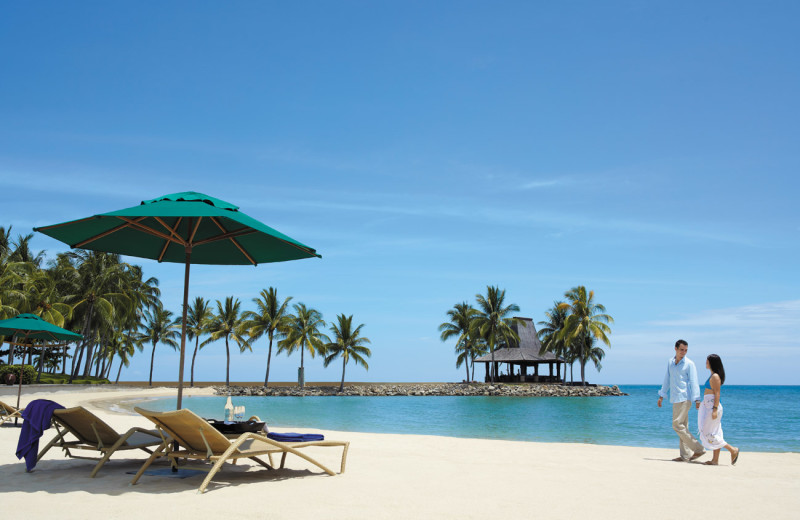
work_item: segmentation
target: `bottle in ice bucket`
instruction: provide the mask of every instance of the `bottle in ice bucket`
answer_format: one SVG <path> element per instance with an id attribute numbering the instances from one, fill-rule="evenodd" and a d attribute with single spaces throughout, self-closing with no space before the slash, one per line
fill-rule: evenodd
<path id="1" fill-rule="evenodd" d="M 230 396 L 228 396 L 227 401 L 224 408 L 224 420 L 227 421 L 233 421 L 234 417 L 233 416 L 233 412 L 234 408 Z"/>

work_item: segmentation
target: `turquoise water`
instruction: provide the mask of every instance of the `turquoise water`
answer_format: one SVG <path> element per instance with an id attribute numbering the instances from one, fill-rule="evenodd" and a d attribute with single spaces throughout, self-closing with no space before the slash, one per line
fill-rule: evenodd
<path id="1" fill-rule="evenodd" d="M 571 442 L 613 445 L 677 448 L 677 438 L 671 428 L 671 406 L 656 408 L 657 386 L 620 386 L 629 397 L 403 397 L 233 397 L 234 404 L 246 406 L 246 416 L 257 415 L 274 429 L 288 426 L 362 432 L 435 435 L 458 437 L 549 442 Z M 723 425 L 727 442 L 749 451 L 782 452 L 800 452 L 800 386 L 726 386 L 723 390 Z M 226 397 L 190 397 L 183 400 L 184 406 L 207 418 L 222 418 Z M 147 402 L 141 407 L 159 411 L 175 409 L 175 398 Z M 696 432 L 696 411 L 690 414 L 690 430 Z"/>

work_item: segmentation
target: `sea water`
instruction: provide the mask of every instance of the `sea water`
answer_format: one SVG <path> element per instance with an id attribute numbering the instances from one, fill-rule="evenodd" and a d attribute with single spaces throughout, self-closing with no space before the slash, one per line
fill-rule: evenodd
<path id="1" fill-rule="evenodd" d="M 339 397 L 320 396 L 304 397 L 232 397 L 234 404 L 246 406 L 246 416 L 258 415 L 271 429 L 308 428 L 343 431 L 426 435 L 547 442 L 564 442 L 669 448 L 678 448 L 677 437 L 671 428 L 671 405 L 666 401 L 661 409 L 656 406 L 658 385 L 623 386 L 619 389 L 631 395 L 615 397 L 396 396 L 364 397 L 355 396 Z M 732 386 L 723 386 L 722 401 L 724 412 L 722 422 L 726 441 L 747 451 L 784 452 L 800 452 L 800 386 Z M 206 418 L 222 419 L 226 397 L 188 397 L 183 399 L 183 406 Z M 139 405 L 158 412 L 175 409 L 176 399 L 161 399 Z M 690 413 L 690 431 L 697 432 L 697 415 L 694 407 Z"/>

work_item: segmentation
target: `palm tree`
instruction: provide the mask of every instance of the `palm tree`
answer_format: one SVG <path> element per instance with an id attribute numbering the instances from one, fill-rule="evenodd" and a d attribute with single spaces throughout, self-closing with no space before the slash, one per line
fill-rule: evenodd
<path id="1" fill-rule="evenodd" d="M 226 386 L 230 386 L 229 369 L 230 371 L 230 358 L 229 339 L 233 339 L 238 346 L 240 351 L 251 350 L 250 344 L 244 336 L 244 330 L 242 326 L 244 321 L 240 313 L 241 303 L 239 299 L 229 295 L 226 299 L 224 304 L 217 299 L 217 313 L 210 324 L 208 330 L 211 334 L 211 339 L 215 341 L 223 337 L 225 338 L 226 353 L 227 357 L 226 374 Z"/>
<path id="2" fill-rule="evenodd" d="M 285 339 L 279 342 L 279 353 L 285 351 L 288 355 L 299 349 L 301 354 L 301 364 L 298 375 L 298 383 L 300 387 L 304 387 L 304 353 L 307 349 L 312 358 L 318 353 L 325 355 L 325 344 L 330 341 L 328 337 L 318 329 L 326 325 L 320 312 L 312 308 L 307 308 L 304 303 L 294 304 L 294 314 L 289 316 Z"/>
<path id="3" fill-rule="evenodd" d="M 189 340 L 195 339 L 195 346 L 192 358 L 190 374 L 190 387 L 193 387 L 193 376 L 196 356 L 199 349 L 214 340 L 210 338 L 200 344 L 200 337 L 209 333 L 209 327 L 214 317 L 211 307 L 211 302 L 201 297 L 196 297 L 187 312 L 187 318 L 186 335 Z M 182 317 L 178 317 L 177 323 L 180 325 L 182 321 Z"/>
<path id="4" fill-rule="evenodd" d="M 476 294 L 476 298 L 479 308 L 479 312 L 475 319 L 480 335 L 486 342 L 491 354 L 492 366 L 490 379 L 493 383 L 495 379 L 495 359 L 494 354 L 495 348 L 498 343 L 510 344 L 519 342 L 519 337 L 511 325 L 521 323 L 519 319 L 508 316 L 513 312 L 519 312 L 519 306 L 513 303 L 505 306 L 505 289 L 501 290 L 495 286 L 487 286 L 487 293 L 485 297 L 480 294 Z"/>
<path id="5" fill-rule="evenodd" d="M 610 346 L 608 335 L 612 332 L 608 324 L 613 322 L 613 318 L 605 313 L 606 309 L 603 305 L 594 303 L 594 296 L 593 291 L 587 291 L 584 286 L 577 286 L 566 292 L 565 297 L 568 303 L 561 303 L 558 307 L 568 312 L 563 329 L 559 334 L 561 340 L 570 343 L 574 342 L 577 347 L 576 356 L 581 366 L 581 383 L 586 386 L 585 375 L 585 366 L 588 360 L 594 360 L 596 367 L 604 355 L 602 348 L 594 346 L 594 340 L 599 340 Z"/>
<path id="6" fill-rule="evenodd" d="M 541 344 L 539 355 L 543 355 L 548 351 L 558 358 L 562 358 L 566 362 L 570 355 L 570 345 L 561 339 L 560 334 L 563 329 L 568 314 L 567 310 L 560 306 L 563 302 L 559 301 L 555 301 L 552 308 L 545 312 L 546 320 L 538 322 L 538 329 L 537 334 Z M 566 381 L 566 368 L 565 366 L 564 381 Z"/>
<path id="7" fill-rule="evenodd" d="M 370 339 L 360 335 L 363 324 L 358 325 L 354 330 L 352 326 L 353 315 L 347 316 L 341 314 L 337 316 L 337 323 L 331 325 L 330 329 L 333 333 L 334 341 L 330 342 L 325 345 L 325 351 L 324 366 L 326 367 L 339 356 L 342 356 L 343 369 L 339 392 L 343 391 L 345 376 L 345 369 L 348 362 L 351 358 L 357 365 L 363 366 L 368 371 L 368 364 L 365 358 L 371 357 L 371 350 L 364 345 L 371 344 Z"/>
<path id="8" fill-rule="evenodd" d="M 127 292 L 130 288 L 125 270 L 127 264 L 121 263 L 119 255 L 92 251 L 71 252 L 65 253 L 75 262 L 79 277 L 76 293 L 71 299 L 74 303 L 72 311 L 82 318 L 80 333 L 84 338 L 73 360 L 73 368 L 70 382 L 78 373 L 85 352 L 86 355 L 84 375 L 88 375 L 94 347 L 99 336 L 99 331 L 102 325 L 114 325 L 115 306 L 130 301 Z"/>
<path id="9" fill-rule="evenodd" d="M 118 384 L 122 368 L 130 366 L 130 360 L 135 352 L 137 345 L 133 341 L 125 340 L 119 344 L 119 347 L 115 353 L 120 359 L 120 363 L 114 384 Z M 137 346 L 141 348 L 141 343 Z"/>
<path id="10" fill-rule="evenodd" d="M 160 304 L 150 309 L 145 310 L 144 315 L 145 323 L 143 328 L 144 330 L 138 339 L 143 342 L 148 342 L 152 343 L 151 362 L 149 380 L 149 386 L 152 386 L 152 375 L 153 371 L 155 350 L 158 343 L 162 343 L 170 347 L 174 350 L 178 348 L 177 339 L 179 335 L 177 328 L 177 320 L 172 319 L 172 312 L 164 309 Z"/>
<path id="11" fill-rule="evenodd" d="M 264 386 L 268 387 L 273 341 L 277 334 L 279 340 L 285 338 L 285 331 L 288 326 L 288 317 L 287 306 L 293 297 L 288 297 L 280 304 L 277 294 L 277 288 L 271 287 L 260 292 L 260 297 L 253 300 L 257 307 L 257 311 L 248 311 L 243 314 L 246 319 L 244 326 L 248 331 L 249 336 L 253 341 L 266 334 L 269 341 L 265 380 Z"/>
<path id="12" fill-rule="evenodd" d="M 470 361 L 474 359 L 479 348 L 478 339 L 478 333 L 475 319 L 479 312 L 466 302 L 462 302 L 455 305 L 453 309 L 446 311 L 450 321 L 441 323 L 438 330 L 441 332 L 440 338 L 443 342 L 453 337 L 457 337 L 457 341 L 455 349 L 458 354 L 456 365 L 457 369 L 464 363 L 466 371 L 466 381 L 470 381 Z"/>

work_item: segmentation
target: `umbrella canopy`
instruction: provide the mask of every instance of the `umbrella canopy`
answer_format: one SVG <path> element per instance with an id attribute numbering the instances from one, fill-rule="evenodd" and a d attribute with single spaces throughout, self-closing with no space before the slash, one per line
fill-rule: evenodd
<path id="1" fill-rule="evenodd" d="M 187 247 L 191 252 L 191 264 L 238 265 L 253 265 L 315 257 L 320 257 L 315 250 L 279 232 L 239 211 L 237 206 L 201 193 L 185 191 L 145 201 L 134 207 L 55 225 L 33 228 L 73 247 L 152 259 L 162 262 L 186 263 Z"/>
<path id="2" fill-rule="evenodd" d="M 80 334 L 58 327 L 48 322 L 33 314 L 21 314 L 16 317 L 4 320 L 0 320 L 0 335 L 5 336 L 24 336 L 26 340 L 35 339 L 39 340 L 52 341 L 60 340 L 71 341 L 83 338 Z"/>
<path id="3" fill-rule="evenodd" d="M 4 320 L 0 320 L 0 335 L 5 336 L 23 336 L 22 344 L 32 340 L 56 341 L 57 340 L 72 341 L 82 339 L 81 335 L 59 327 L 48 322 L 33 314 L 21 314 L 16 317 Z M 19 408 L 20 403 L 22 379 L 22 372 L 23 362 L 20 365 L 20 378 L 18 391 L 17 408 Z"/>
<path id="4" fill-rule="evenodd" d="M 239 211 L 237 206 L 198 192 L 181 192 L 143 201 L 138 206 L 58 224 L 33 229 L 68 244 L 72 247 L 185 264 L 183 312 L 177 405 L 181 408 L 185 349 L 189 273 L 191 264 L 243 265 L 294 260 L 321 256 L 313 249 L 269 227 Z"/>

